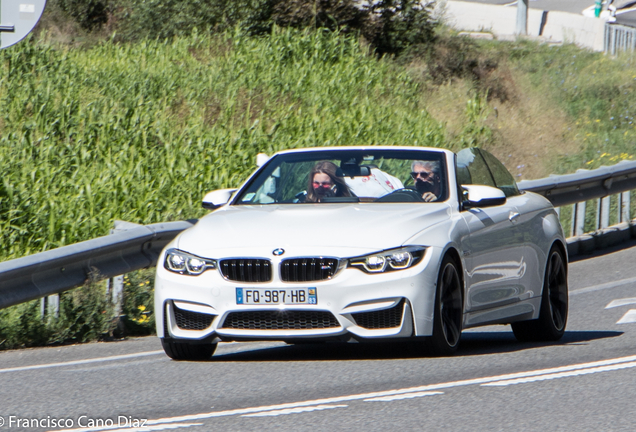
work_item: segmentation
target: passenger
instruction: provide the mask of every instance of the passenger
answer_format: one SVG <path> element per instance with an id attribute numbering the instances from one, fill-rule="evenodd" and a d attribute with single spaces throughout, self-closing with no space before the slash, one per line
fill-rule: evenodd
<path id="1" fill-rule="evenodd" d="M 416 190 L 421 194 L 425 202 L 434 202 L 441 196 L 441 188 L 440 165 L 438 161 L 413 161 L 411 168 L 411 175 L 414 181 Z"/>
<path id="2" fill-rule="evenodd" d="M 305 202 L 320 202 L 325 197 L 351 197 L 352 195 L 348 187 L 342 178 L 337 176 L 336 172 L 338 168 L 334 163 L 327 161 L 317 162 L 310 172 L 309 179 L 309 183 L 307 189 L 307 194 L 305 198 Z"/>

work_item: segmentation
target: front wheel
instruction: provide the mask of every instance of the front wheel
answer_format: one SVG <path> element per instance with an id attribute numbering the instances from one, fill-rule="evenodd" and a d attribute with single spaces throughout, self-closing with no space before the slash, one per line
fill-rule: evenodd
<path id="1" fill-rule="evenodd" d="M 463 292 L 457 264 L 451 257 L 446 256 L 443 261 L 439 272 L 436 294 L 433 328 L 433 333 L 429 341 L 429 346 L 433 354 L 438 355 L 452 355 L 457 349 L 461 336 L 463 313 Z"/>
<path id="2" fill-rule="evenodd" d="M 218 344 L 192 344 L 185 342 L 177 342 L 165 339 L 161 339 L 162 346 L 166 354 L 171 358 L 175 360 L 198 361 L 205 360 L 209 360 L 212 356 Z"/>
<path id="3" fill-rule="evenodd" d="M 560 249 L 555 244 L 550 251 L 546 266 L 539 319 L 512 323 L 512 327 L 515 337 L 520 341 L 555 341 L 560 339 L 564 334 L 567 321 L 568 305 L 567 263 Z"/>

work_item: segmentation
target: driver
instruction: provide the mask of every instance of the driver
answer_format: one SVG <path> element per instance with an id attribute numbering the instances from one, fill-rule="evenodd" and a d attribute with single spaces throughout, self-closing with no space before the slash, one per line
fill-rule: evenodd
<path id="1" fill-rule="evenodd" d="M 336 172 L 338 168 L 335 164 L 329 161 L 319 161 L 311 170 L 309 176 L 309 182 L 305 202 L 321 202 L 324 197 L 351 197 L 352 195 L 348 187 L 342 178 L 337 176 Z"/>
<path id="2" fill-rule="evenodd" d="M 421 194 L 425 202 L 432 202 L 437 201 L 441 193 L 441 188 L 440 165 L 438 161 L 423 161 L 417 160 L 412 162 L 411 169 L 411 175 L 414 181 L 416 190 Z"/>

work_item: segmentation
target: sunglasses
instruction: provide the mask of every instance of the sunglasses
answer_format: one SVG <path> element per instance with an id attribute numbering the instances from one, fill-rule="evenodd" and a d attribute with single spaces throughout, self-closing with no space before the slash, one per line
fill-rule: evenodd
<path id="1" fill-rule="evenodd" d="M 329 189 L 334 185 L 330 182 L 313 182 L 313 188 L 315 189 L 320 188 Z"/>
<path id="2" fill-rule="evenodd" d="M 411 172 L 411 175 L 414 180 L 418 178 L 419 177 L 426 179 L 430 178 L 434 176 L 434 173 L 430 172 Z"/>

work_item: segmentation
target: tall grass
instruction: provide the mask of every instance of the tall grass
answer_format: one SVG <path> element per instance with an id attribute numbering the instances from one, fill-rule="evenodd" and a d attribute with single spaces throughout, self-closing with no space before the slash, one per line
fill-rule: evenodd
<path id="1" fill-rule="evenodd" d="M 549 100 L 569 116 L 569 128 L 574 139 L 580 143 L 580 151 L 563 157 L 558 166 L 560 173 L 571 172 L 579 168 L 596 168 L 601 165 L 612 165 L 621 160 L 634 158 L 636 135 L 634 119 L 636 112 L 636 57 L 628 54 L 615 57 L 580 49 L 573 45 L 552 47 L 529 42 L 519 42 L 512 44 L 499 44 L 485 43 L 501 58 L 505 58 L 514 68 L 516 73 L 529 79 L 536 94 L 524 94 L 523 97 L 538 97 Z"/>
<path id="2" fill-rule="evenodd" d="M 355 39 L 329 33 L 282 30 L 267 38 L 247 38 L 235 33 L 215 37 L 196 35 L 167 42 L 146 41 L 122 46 L 108 41 L 88 50 L 57 48 L 29 41 L 0 52 L 0 156 L 3 174 L 0 184 L 0 261 L 107 234 L 115 218 L 146 224 L 201 216 L 200 200 L 205 191 L 239 185 L 254 168 L 255 154 L 297 147 L 368 144 L 445 145 L 444 127 L 430 117 L 423 106 L 420 85 L 394 63 L 373 58 Z"/>

